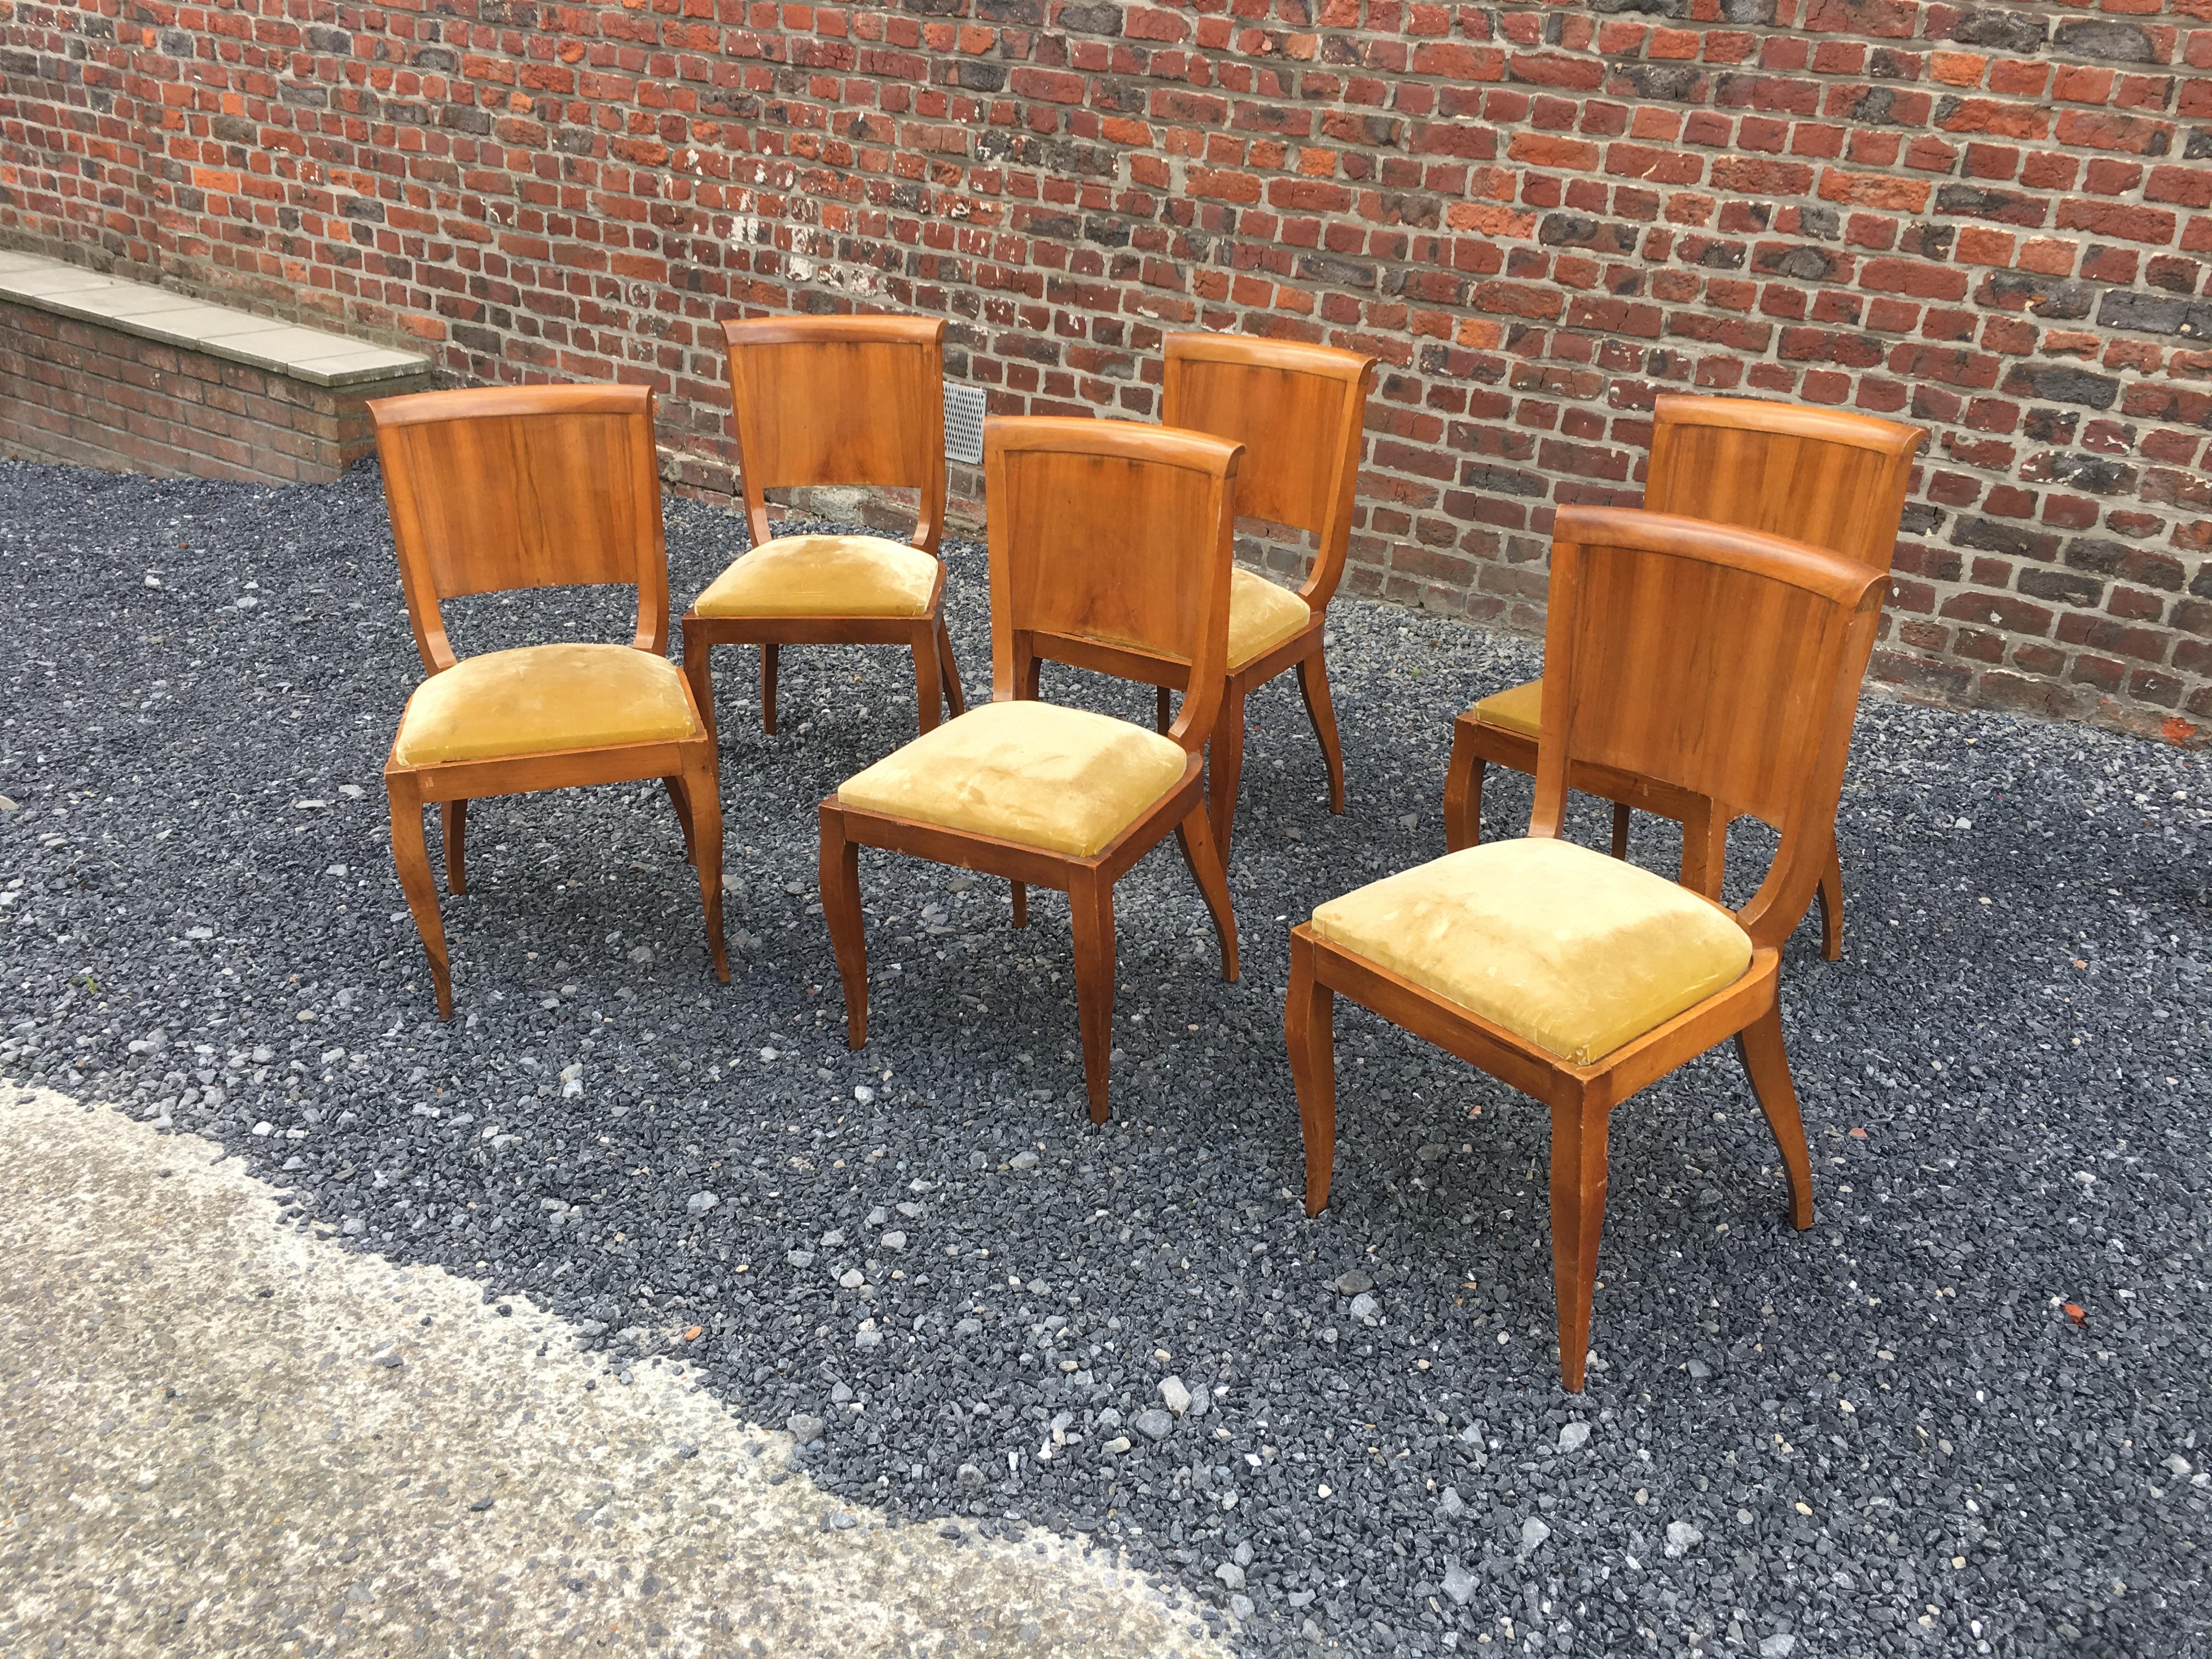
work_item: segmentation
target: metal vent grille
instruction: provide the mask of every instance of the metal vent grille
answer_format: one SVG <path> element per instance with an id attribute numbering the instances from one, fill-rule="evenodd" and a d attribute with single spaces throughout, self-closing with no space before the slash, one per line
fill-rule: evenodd
<path id="1" fill-rule="evenodd" d="M 946 381 L 944 391 L 945 452 L 949 460 L 971 465 L 980 465 L 983 459 L 982 443 L 987 396 L 981 389 Z"/>

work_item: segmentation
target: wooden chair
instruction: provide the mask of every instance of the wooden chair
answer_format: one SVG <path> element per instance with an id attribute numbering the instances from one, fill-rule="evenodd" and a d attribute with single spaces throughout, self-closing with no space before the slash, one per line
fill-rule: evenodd
<path id="1" fill-rule="evenodd" d="M 1079 1022 L 1091 1119 L 1107 1119 L 1115 966 L 1114 884 L 1172 830 L 1213 916 L 1226 980 L 1238 977 L 1237 937 L 1227 881 L 1203 800 L 1202 752 L 1220 706 L 1234 535 L 1232 484 L 1241 449 L 1211 435 L 1115 422 L 1038 417 L 993 419 L 985 426 L 994 701 L 945 723 L 850 780 L 821 805 L 820 890 L 844 989 L 849 1047 L 866 1042 L 868 987 L 856 849 L 866 844 L 1010 878 L 1015 927 L 1025 926 L 1027 884 L 1066 890 L 1071 904 Z M 1167 735 L 1103 715 L 1036 701 L 1032 664 L 1042 649 L 1079 653 L 1109 645 L 1191 663 L 1193 688 Z"/>
<path id="2" fill-rule="evenodd" d="M 839 315 L 735 320 L 724 325 L 742 489 L 752 547 L 708 587 L 681 618 L 684 666 L 702 711 L 714 723 L 710 648 L 722 643 L 759 645 L 763 730 L 775 735 L 780 647 L 790 643 L 885 643 L 908 646 L 914 657 L 920 731 L 938 724 L 940 690 L 957 715 L 965 704 L 942 608 L 944 569 L 939 555 L 946 498 L 941 319 Z M 916 489 L 920 503 L 910 544 L 869 535 L 775 535 L 766 508 L 769 489 L 851 483 Z"/>
<path id="3" fill-rule="evenodd" d="M 1832 550 L 1886 575 L 1891 567 L 1913 459 L 1925 435 L 1919 428 L 1860 414 L 1747 399 L 1665 395 L 1656 400 L 1645 508 L 1775 534 Z M 1536 769 L 1543 690 L 1540 679 L 1513 687 L 1480 701 L 1456 719 L 1444 801 L 1447 848 L 1455 850 L 1478 844 L 1485 766 L 1492 762 L 1527 774 Z M 1632 807 L 1678 820 L 1684 824 L 1683 882 L 1716 899 L 1723 889 L 1728 826 L 1739 811 L 1657 787 L 1646 780 L 1578 770 L 1571 787 L 1612 799 L 1613 856 L 1626 857 Z M 1831 848 L 1818 890 L 1826 957 L 1840 957 L 1843 915 L 1840 864 Z"/>
<path id="4" fill-rule="evenodd" d="M 1562 1374 L 1568 1390 L 1582 1389 L 1606 1187 L 1607 1114 L 1637 1091 L 1731 1036 L 1788 1170 L 1793 1224 L 1811 1225 L 1810 1162 L 1784 1046 L 1777 997 L 1781 948 L 1820 880 L 1885 578 L 1836 554 L 1755 532 L 1649 512 L 1567 507 L 1556 514 L 1543 717 L 1528 837 L 1460 850 L 1324 905 L 1293 932 L 1285 1028 L 1305 1141 L 1309 1215 L 1328 1201 L 1334 1142 L 1334 996 L 1340 992 L 1550 1106 L 1551 1219 Z M 1588 763 L 1731 803 L 1780 827 L 1779 849 L 1759 889 L 1738 913 L 1632 865 L 1559 839 L 1569 779 Z"/>
<path id="5" fill-rule="evenodd" d="M 700 884 L 716 976 L 728 981 L 721 902 L 722 830 L 714 740 L 680 670 L 666 658 L 669 603 L 652 392 L 636 386 L 567 386 L 434 392 L 369 404 L 410 618 L 428 677 L 409 700 L 385 769 L 398 873 L 428 955 L 441 1017 L 453 1013 L 448 956 L 421 820 L 425 803 L 441 804 L 448 890 L 465 893 L 465 808 L 471 799 L 659 777 L 676 805 Z M 441 601 L 467 594 L 583 584 L 635 585 L 636 629 L 629 645 L 562 642 L 456 658 L 445 632 Z"/>
<path id="6" fill-rule="evenodd" d="M 1179 334 L 1165 339 L 1163 426 L 1214 434 L 1245 447 L 1237 485 L 1237 514 L 1314 533 L 1319 547 L 1305 585 L 1295 593 L 1242 567 L 1232 569 L 1225 684 L 1209 751 L 1211 814 L 1216 842 L 1227 857 L 1241 774 L 1247 694 L 1293 667 L 1328 769 L 1332 811 L 1344 810 L 1343 762 L 1322 653 L 1327 606 L 1343 574 L 1357 487 L 1364 410 L 1376 359 L 1332 348 L 1212 334 Z M 1189 685 L 1190 663 L 1112 641 L 1086 641 L 1040 647 L 1040 655 L 1158 687 L 1157 726 L 1169 730 L 1170 690 Z M 1036 666 L 1032 658 L 1024 686 L 1035 696 Z"/>

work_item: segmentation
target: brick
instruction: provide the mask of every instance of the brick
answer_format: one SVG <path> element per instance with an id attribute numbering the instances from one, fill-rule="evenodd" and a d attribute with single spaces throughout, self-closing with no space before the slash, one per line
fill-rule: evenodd
<path id="1" fill-rule="evenodd" d="M 932 0 L 859 10 L 583 0 L 501 26 L 483 9 L 374 9 L 294 24 L 268 9 L 117 14 L 191 78 L 133 83 L 100 55 L 10 58 L 0 221 L 10 246 L 88 249 L 374 338 L 418 340 L 453 380 L 641 375 L 659 386 L 672 485 L 725 496 L 734 481 L 715 325 L 725 315 L 884 308 L 946 318 L 949 373 L 989 392 L 993 410 L 1157 416 L 1160 332 L 1186 327 L 1360 344 L 1384 359 L 1349 587 L 1528 628 L 1541 622 L 1543 537 L 1560 501 L 1637 500 L 1653 397 L 1680 386 L 1887 412 L 1930 427 L 1876 675 L 1910 695 L 2103 718 L 2139 731 L 2212 701 L 2201 608 L 2212 604 L 2212 505 L 2202 483 L 2212 421 L 2212 31 L 2203 0 L 2100 0 L 2049 7 L 1913 0 L 1634 0 L 1466 11 L 1322 0 L 1318 9 L 1147 0 Z M 214 366 L 101 353 L 97 333 L 26 325 L 0 335 L 0 371 L 45 402 L 0 404 L 0 431 L 37 428 L 103 465 L 307 465 L 319 445 L 361 453 L 364 428 Z M 2166 654 L 2051 637 L 2059 613 L 2178 641 Z M 86 0 L 64 0 L 59 16 L 106 21 Z"/>

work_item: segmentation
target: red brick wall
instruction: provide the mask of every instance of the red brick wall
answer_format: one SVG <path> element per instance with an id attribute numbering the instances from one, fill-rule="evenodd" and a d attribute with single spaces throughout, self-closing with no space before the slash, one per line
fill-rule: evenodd
<path id="1" fill-rule="evenodd" d="M 1654 394 L 1677 386 L 1819 401 L 1905 416 L 1929 428 L 1876 674 L 1916 694 L 2088 718 L 2189 741 L 2212 723 L 2212 0 L 1971 7 L 1904 0 L 1603 0 L 1485 7 L 1309 0 L 910 0 L 893 9 L 672 0 L 561 5 L 479 0 L 373 8 L 317 0 L 0 0 L 0 232 L 432 350 L 447 373 L 477 380 L 618 375 L 655 382 L 690 483 L 727 481 L 714 320 L 742 308 L 893 307 L 951 317 L 958 375 L 991 388 L 994 409 L 1155 413 L 1159 334 L 1183 325 L 1263 331 L 1363 346 L 1388 363 L 1374 415 L 1352 586 L 1525 628 L 1538 620 L 1549 514 L 1559 501 L 1634 499 Z"/>
<path id="2" fill-rule="evenodd" d="M 367 396 L 426 389 L 428 374 L 362 388 L 327 390 L 252 368 L 20 305 L 0 303 L 0 453 L 121 471 L 279 483 L 331 482 L 374 447 L 365 406 Z"/>

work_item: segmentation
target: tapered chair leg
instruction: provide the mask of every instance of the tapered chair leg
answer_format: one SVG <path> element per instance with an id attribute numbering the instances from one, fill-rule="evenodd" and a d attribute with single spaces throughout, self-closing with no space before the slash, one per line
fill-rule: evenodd
<path id="1" fill-rule="evenodd" d="M 1240 971 L 1236 925 L 1225 872 L 1204 808 L 1194 808 L 1177 827 L 1177 839 L 1212 916 L 1221 951 L 1223 979 L 1232 982 L 1238 979 Z"/>
<path id="2" fill-rule="evenodd" d="M 1297 672 L 1303 699 L 1323 754 L 1329 784 L 1330 810 L 1335 813 L 1344 812 L 1346 801 L 1344 766 L 1340 744 L 1322 647 L 1317 639 L 1310 655 L 1297 661 Z"/>
<path id="3" fill-rule="evenodd" d="M 1155 686 L 1156 700 L 1156 730 L 1164 736 L 1170 728 L 1172 715 L 1170 688 L 1164 686 Z"/>
<path id="4" fill-rule="evenodd" d="M 1838 854 L 1832 842 L 1817 893 L 1822 930 L 1822 955 L 1827 961 L 1839 960 L 1842 951 L 1844 909 L 1841 872 Z"/>
<path id="5" fill-rule="evenodd" d="M 682 624 L 683 667 L 704 729 L 710 738 L 718 738 L 711 673 L 711 645 L 700 624 L 688 618 Z"/>
<path id="6" fill-rule="evenodd" d="M 465 851 L 467 800 L 457 799 L 441 804 L 441 839 L 446 866 L 447 890 L 457 896 L 467 894 Z"/>
<path id="7" fill-rule="evenodd" d="M 1778 1001 L 1735 1038 L 1738 1054 L 1777 1143 L 1789 1179 L 1790 1220 L 1798 1231 L 1808 1229 L 1814 1221 L 1809 1154 L 1784 1047 Z"/>
<path id="8" fill-rule="evenodd" d="M 1612 827 L 1611 855 L 1617 860 L 1625 860 L 1627 857 L 1631 823 L 1631 810 L 1625 803 L 1614 802 L 1612 807 Z"/>
<path id="9" fill-rule="evenodd" d="M 955 719 L 965 712 L 964 693 L 948 628 L 940 614 L 937 625 L 937 647 L 944 691 L 951 715 Z"/>
<path id="10" fill-rule="evenodd" d="M 1019 881 L 1013 881 L 1009 884 L 1012 914 L 1012 926 L 1016 928 L 1025 928 L 1028 924 L 1028 904 L 1027 884 Z"/>
<path id="11" fill-rule="evenodd" d="M 1306 1171 L 1304 1208 L 1308 1217 L 1317 1215 L 1327 1204 L 1332 1176 L 1334 1146 L 1335 1082 L 1333 1026 L 1334 994 L 1317 980 L 1311 942 L 1293 933 L 1291 943 L 1291 973 L 1285 1015 L 1287 1046 L 1300 1112 Z"/>
<path id="12" fill-rule="evenodd" d="M 1244 698 L 1233 693 L 1224 697 L 1207 748 L 1209 806 L 1214 837 L 1224 864 L 1231 847 L 1241 774 L 1245 735 Z"/>
<path id="13" fill-rule="evenodd" d="M 684 836 L 687 863 L 697 866 L 699 852 L 696 831 L 694 801 L 684 777 L 679 774 L 663 776 L 661 781 L 676 811 Z"/>
<path id="14" fill-rule="evenodd" d="M 1597 1264 L 1607 1183 L 1607 1113 L 1575 1098 L 1555 1101 L 1552 1109 L 1550 1194 L 1557 1322 L 1563 1385 L 1571 1393 L 1583 1390 Z"/>
<path id="15" fill-rule="evenodd" d="M 938 653 L 938 634 L 935 627 L 925 625 L 916 630 L 912 644 L 917 699 L 918 731 L 924 734 L 933 730 L 939 724 L 944 676 Z"/>
<path id="16" fill-rule="evenodd" d="M 1071 886 L 1070 897 L 1079 1022 L 1091 1121 L 1102 1124 L 1108 1120 L 1115 945 L 1112 883 L 1095 876 L 1079 879 Z"/>
<path id="17" fill-rule="evenodd" d="M 825 803 L 820 812 L 819 884 L 824 914 L 845 996 L 848 1048 L 858 1049 L 865 1046 L 868 1006 L 867 973 L 865 936 L 857 866 L 857 847 L 845 839 L 842 818 L 831 803 Z"/>
<path id="18" fill-rule="evenodd" d="M 775 643 L 763 643 L 760 647 L 760 683 L 763 730 L 766 735 L 775 736 L 777 729 L 777 687 L 781 648 Z"/>
<path id="19" fill-rule="evenodd" d="M 723 828 L 719 797 L 719 781 L 713 748 L 704 750 L 704 763 L 694 768 L 684 779 L 687 833 L 700 885 L 710 955 L 719 981 L 726 984 L 730 980 L 723 913 Z"/>
<path id="20" fill-rule="evenodd" d="M 452 1018 L 453 1001 L 447 945 L 422 820 L 422 802 L 412 788 L 394 785 L 388 787 L 392 848 L 398 875 L 428 957 L 441 1018 Z"/>
<path id="21" fill-rule="evenodd" d="M 1726 847 L 1729 818 L 1709 799 L 1702 801 L 1683 822 L 1680 884 L 1716 902 L 1720 901 L 1725 873 Z"/>
<path id="22" fill-rule="evenodd" d="M 1482 798 L 1486 765 L 1466 723 L 1455 722 L 1443 801 L 1444 826 L 1447 851 L 1457 852 L 1480 843 Z"/>

